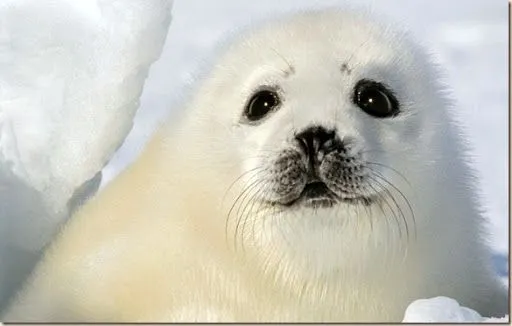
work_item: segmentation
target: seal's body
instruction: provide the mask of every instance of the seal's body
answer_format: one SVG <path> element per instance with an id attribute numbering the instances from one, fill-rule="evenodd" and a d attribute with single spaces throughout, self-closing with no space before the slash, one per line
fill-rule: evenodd
<path id="1" fill-rule="evenodd" d="M 488 250 L 484 244 L 474 179 L 464 160 L 465 147 L 448 113 L 448 107 L 432 65 L 422 50 L 405 35 L 354 13 L 330 10 L 297 14 L 272 22 L 250 32 L 230 46 L 187 104 L 186 115 L 177 128 L 164 128 L 154 138 L 137 162 L 87 205 L 67 224 L 4 319 L 10 321 L 306 321 L 401 321 L 407 305 L 417 299 L 438 296 L 449 296 L 487 316 L 503 316 L 508 308 L 506 292 L 499 284 L 490 269 Z"/>

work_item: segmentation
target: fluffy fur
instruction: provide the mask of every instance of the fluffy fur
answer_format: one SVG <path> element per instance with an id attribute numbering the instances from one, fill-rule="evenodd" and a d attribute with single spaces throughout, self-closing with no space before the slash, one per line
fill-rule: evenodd
<path id="1" fill-rule="evenodd" d="M 466 163 L 464 143 L 448 113 L 449 106 L 433 66 L 426 54 L 404 34 L 352 12 L 331 9 L 297 14 L 268 23 L 243 35 L 222 55 L 188 103 L 184 117 L 177 128 L 165 128 L 157 134 L 137 162 L 80 211 L 64 229 L 6 315 L 5 321 L 112 321 L 116 322 L 155 321 L 323 321 L 368 322 L 401 321 L 407 305 L 416 299 L 443 296 L 451 297 L 486 316 L 503 316 L 508 310 L 507 296 L 490 269 L 489 254 L 482 235 L 482 219 L 475 191 L 476 183 Z M 350 139 L 355 153 L 364 167 L 367 193 L 380 199 L 370 204 L 339 202 L 334 207 L 316 207 L 271 205 L 267 202 L 278 195 L 274 185 L 283 183 L 272 169 L 285 151 L 297 151 L 291 136 L 313 125 L 335 128 L 340 139 Z M 377 80 L 390 86 L 402 106 L 399 116 L 379 120 L 365 113 L 352 102 L 354 84 L 362 78 Z M 262 87 L 277 87 L 283 99 L 280 108 L 255 125 L 243 120 L 244 107 L 253 93 Z"/>

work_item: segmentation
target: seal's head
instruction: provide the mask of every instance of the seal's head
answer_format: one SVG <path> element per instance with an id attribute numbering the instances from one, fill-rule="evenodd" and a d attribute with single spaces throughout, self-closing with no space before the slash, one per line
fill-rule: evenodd
<path id="1" fill-rule="evenodd" d="M 365 219 L 364 215 L 385 215 L 400 225 L 400 233 L 413 221 L 411 183 L 418 182 L 428 191 L 429 184 L 415 177 L 429 174 L 421 172 L 435 164 L 438 150 L 443 146 L 444 128 L 439 128 L 446 120 L 443 101 L 426 55 L 404 35 L 358 14 L 330 10 L 303 13 L 268 24 L 247 34 L 232 45 L 214 68 L 212 77 L 201 91 L 201 107 L 203 121 L 222 135 L 209 138 L 220 140 L 214 151 L 229 151 L 233 153 L 232 161 L 240 162 L 239 169 L 234 168 L 228 186 L 235 182 L 240 185 L 235 205 L 241 206 L 231 214 L 250 215 L 257 209 L 264 215 L 294 215 L 287 220 L 342 221 Z"/>

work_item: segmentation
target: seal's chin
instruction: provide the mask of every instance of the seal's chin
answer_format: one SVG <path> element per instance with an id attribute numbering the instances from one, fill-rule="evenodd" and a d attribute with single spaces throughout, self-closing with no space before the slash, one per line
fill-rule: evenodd
<path id="1" fill-rule="evenodd" d="M 316 181 L 307 184 L 302 191 L 299 196 L 285 203 L 279 203 L 283 206 L 288 207 L 298 207 L 298 206 L 314 208 L 331 208 L 340 203 L 357 204 L 362 204 L 367 206 L 372 204 L 375 198 L 371 197 L 366 197 L 358 195 L 355 195 L 344 197 L 339 196 L 329 189 L 325 183 L 320 181 Z"/>

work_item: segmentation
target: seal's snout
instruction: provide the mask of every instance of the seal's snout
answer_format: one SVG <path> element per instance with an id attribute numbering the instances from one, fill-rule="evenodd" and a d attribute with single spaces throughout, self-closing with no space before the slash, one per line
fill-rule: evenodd
<path id="1" fill-rule="evenodd" d="M 334 151 L 339 151 L 343 150 L 343 144 L 337 135 L 335 129 L 327 129 L 321 126 L 312 126 L 299 133 L 295 136 L 300 148 L 308 158 L 310 168 L 313 168 L 321 162 L 324 156 Z"/>
<path id="2" fill-rule="evenodd" d="M 336 130 L 317 125 L 309 127 L 294 135 L 294 147 L 283 150 L 273 164 L 269 171 L 272 201 L 288 207 L 299 204 L 311 207 L 331 207 L 340 201 L 352 203 L 362 202 L 368 205 L 371 201 L 370 194 L 366 189 L 365 178 L 367 173 L 361 153 L 357 151 L 352 138 L 340 138 Z"/>

